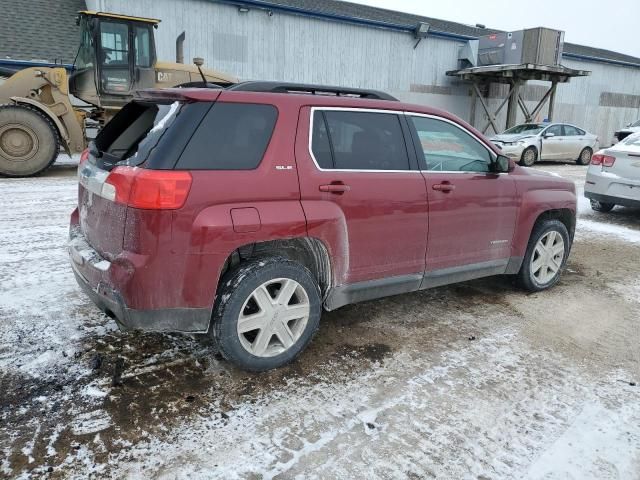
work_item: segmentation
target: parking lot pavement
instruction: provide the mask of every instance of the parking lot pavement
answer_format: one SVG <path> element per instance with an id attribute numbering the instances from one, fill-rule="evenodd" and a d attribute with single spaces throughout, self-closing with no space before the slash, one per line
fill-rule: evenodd
<path id="1" fill-rule="evenodd" d="M 593 213 L 581 197 L 575 246 L 561 283 L 550 291 L 534 294 L 520 292 L 508 278 L 492 278 L 345 307 L 325 315 L 313 344 L 294 365 L 258 376 L 237 371 L 221 360 L 205 337 L 152 334 L 123 334 L 79 292 L 67 263 L 65 245 L 68 217 L 76 200 L 75 169 L 70 161 L 35 179 L 0 179 L 0 433 L 0 477 L 50 476 L 56 478 L 97 476 L 182 478 L 290 478 L 304 473 L 304 478 L 640 478 L 640 210 L 617 209 L 609 215 Z M 575 180 L 580 195 L 586 167 L 546 163 L 538 167 Z"/>

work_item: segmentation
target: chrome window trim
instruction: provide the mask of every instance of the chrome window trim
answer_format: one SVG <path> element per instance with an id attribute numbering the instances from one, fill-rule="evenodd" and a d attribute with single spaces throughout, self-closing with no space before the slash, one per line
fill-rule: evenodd
<path id="1" fill-rule="evenodd" d="M 494 173 L 495 172 L 461 171 L 428 170 L 419 168 L 419 170 L 386 170 L 364 169 L 325 169 L 320 167 L 312 149 L 314 116 L 317 111 L 347 111 L 390 114 L 401 115 L 408 117 L 414 116 L 419 117 L 430 118 L 448 123 L 458 128 L 467 133 L 479 143 L 490 155 L 493 160 L 496 160 L 497 156 L 490 148 L 471 131 L 451 120 L 436 115 L 407 111 L 380 109 L 374 109 L 354 107 L 311 107 L 309 122 L 308 148 L 308 152 L 317 170 L 323 172 L 341 172 L 345 173 L 354 172 L 377 173 L 406 173 L 429 174 L 433 173 L 444 174 L 483 175 L 508 175 L 508 172 Z M 410 139 L 410 143 L 413 144 L 413 139 Z"/>
<path id="2" fill-rule="evenodd" d="M 371 113 L 380 113 L 398 115 L 404 115 L 405 112 L 396 110 L 374 109 L 351 107 L 311 107 L 310 117 L 309 120 L 308 151 L 317 169 L 322 172 L 337 172 L 382 173 L 407 173 L 422 174 L 421 170 L 413 170 L 410 168 L 406 170 L 387 170 L 365 169 L 327 169 L 321 168 L 312 150 L 313 130 L 314 114 L 315 116 L 316 111 L 345 111 Z"/>

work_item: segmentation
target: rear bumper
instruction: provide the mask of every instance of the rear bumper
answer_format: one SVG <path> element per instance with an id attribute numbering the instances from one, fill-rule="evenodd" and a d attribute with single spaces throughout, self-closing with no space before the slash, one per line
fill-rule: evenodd
<path id="1" fill-rule="evenodd" d="M 585 197 L 591 200 L 594 200 L 603 203 L 609 203 L 621 206 L 629 207 L 634 208 L 640 207 L 640 200 L 636 200 L 632 199 L 617 197 L 589 192 L 585 192 Z"/>
<path id="2" fill-rule="evenodd" d="M 590 165 L 586 177 L 584 191 L 584 197 L 599 201 L 603 203 L 610 203 L 622 206 L 632 207 L 636 207 L 640 206 L 640 181 L 620 176 L 611 171 L 604 171 L 601 167 Z"/>
<path id="3" fill-rule="evenodd" d="M 78 283 L 81 288 L 98 307 L 102 311 L 114 319 L 122 330 L 139 330 L 151 332 L 170 332 L 205 333 L 208 329 L 211 316 L 211 308 L 168 308 L 147 310 L 133 309 L 128 307 L 119 289 L 113 285 L 112 277 L 117 278 L 122 278 L 122 272 L 111 272 L 119 267 L 102 258 L 85 240 L 79 228 L 72 225 L 68 247 L 71 265 Z"/>

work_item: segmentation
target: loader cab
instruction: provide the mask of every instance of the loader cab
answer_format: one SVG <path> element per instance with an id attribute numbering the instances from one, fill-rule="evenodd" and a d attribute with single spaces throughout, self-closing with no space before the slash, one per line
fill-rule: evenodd
<path id="1" fill-rule="evenodd" d="M 159 20 L 140 18 L 97 12 L 80 12 L 78 22 L 80 27 L 81 41 L 70 82 L 70 93 L 91 104 L 107 108 L 112 107 L 119 108 L 128 102 L 136 90 L 155 87 L 155 68 L 156 56 L 153 29 L 157 27 Z"/>

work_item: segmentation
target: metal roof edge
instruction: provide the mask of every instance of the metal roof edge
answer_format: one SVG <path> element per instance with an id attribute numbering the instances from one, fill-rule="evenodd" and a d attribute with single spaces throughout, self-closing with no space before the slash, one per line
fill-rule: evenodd
<path id="1" fill-rule="evenodd" d="M 208 0 L 213 2 L 230 4 L 238 6 L 251 6 L 267 10 L 281 11 L 287 13 L 294 14 L 327 20 L 331 20 L 371 27 L 384 28 L 397 31 L 412 32 L 415 30 L 415 26 L 383 22 L 344 15 L 325 13 L 297 7 L 275 4 L 265 0 Z M 640 68 L 640 64 L 618 60 L 591 56 L 573 53 L 564 51 L 563 56 L 581 60 L 590 61 L 634 68 Z M 430 36 L 457 41 L 465 41 L 478 39 L 477 37 L 436 30 L 430 30 L 428 34 Z"/>
<path id="2" fill-rule="evenodd" d="M 625 62 L 625 61 L 597 57 L 585 55 L 568 52 L 563 52 L 563 57 L 574 58 L 579 60 L 592 61 L 590 62 L 604 63 L 633 68 L 640 68 L 640 63 Z"/>
<path id="3" fill-rule="evenodd" d="M 240 6 L 251 6 L 267 10 L 273 10 L 328 20 L 336 20 L 348 23 L 407 32 L 414 32 L 416 25 L 398 24 L 366 19 L 344 15 L 334 14 L 321 12 L 295 7 L 274 4 L 267 1 L 255 0 L 209 0 L 213 2 L 230 4 Z M 433 36 L 462 41 L 477 39 L 476 37 L 435 30 L 429 30 L 428 35 Z"/>

